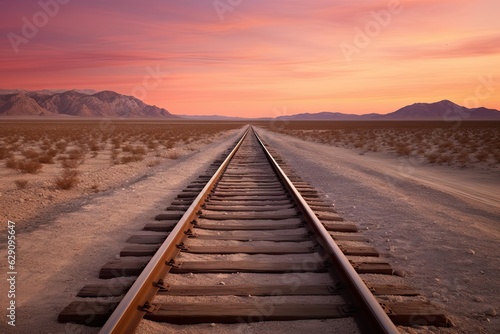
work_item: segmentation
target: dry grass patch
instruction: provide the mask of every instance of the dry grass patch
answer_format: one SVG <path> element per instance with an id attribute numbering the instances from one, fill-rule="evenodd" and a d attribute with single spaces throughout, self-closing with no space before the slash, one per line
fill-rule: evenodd
<path id="1" fill-rule="evenodd" d="M 54 163 L 53 156 L 49 154 L 43 154 L 38 157 L 38 161 L 43 164 L 52 164 Z"/>
<path id="2" fill-rule="evenodd" d="M 37 160 L 25 159 L 27 158 L 21 159 L 15 159 L 14 157 L 10 157 L 10 158 L 6 160 L 5 165 L 7 168 L 14 169 L 22 173 L 28 173 L 35 174 L 39 172 L 42 168 L 42 164 Z"/>
<path id="3" fill-rule="evenodd" d="M 84 156 L 84 153 L 82 149 L 78 148 L 73 148 L 75 149 L 72 149 L 67 152 L 68 154 L 69 159 L 73 160 L 77 160 L 79 161 L 83 160 Z"/>
<path id="4" fill-rule="evenodd" d="M 78 175 L 79 174 L 77 170 L 71 169 L 64 169 L 61 175 L 54 180 L 54 184 L 57 189 L 67 190 L 72 188 L 76 186 L 79 182 Z"/>
<path id="5" fill-rule="evenodd" d="M 61 166 L 66 169 L 77 169 L 80 164 L 80 162 L 76 160 L 69 159 L 66 157 L 62 157 L 61 160 Z"/>
<path id="6" fill-rule="evenodd" d="M 404 156 L 409 156 L 413 150 L 412 149 L 410 145 L 403 143 L 398 143 L 395 148 L 395 152 L 399 155 Z"/>
<path id="7" fill-rule="evenodd" d="M 0 146 L 0 160 L 2 160 L 6 158 L 7 158 L 9 150 L 7 150 L 7 148 L 2 146 L 1 148 Z"/>
<path id="8" fill-rule="evenodd" d="M 35 174 L 39 172 L 42 168 L 42 164 L 37 160 L 33 160 L 26 159 L 18 161 L 18 170 L 22 173 L 28 173 Z"/>
<path id="9" fill-rule="evenodd" d="M 181 155 L 178 150 L 171 150 L 166 153 L 166 157 L 170 159 L 175 160 L 179 158 L 180 158 Z"/>
<path id="10" fill-rule="evenodd" d="M 18 179 L 14 181 L 17 188 L 20 189 L 25 189 L 27 186 L 29 182 L 26 180 Z"/>
<path id="11" fill-rule="evenodd" d="M 134 146 L 129 144 L 122 147 L 122 151 L 131 153 L 135 155 L 144 155 L 146 154 L 146 150 L 144 147 L 140 146 Z"/>
<path id="12" fill-rule="evenodd" d="M 264 123 L 260 125 L 273 131 L 320 143 L 324 143 L 340 147 L 365 151 L 375 151 L 420 159 L 426 159 L 429 163 L 444 164 L 460 167 L 475 167 L 500 169 L 498 165 L 500 161 L 500 122 L 490 121 L 463 121 L 457 129 L 456 124 L 442 121 L 347 121 L 343 122 L 337 121 L 292 121 L 277 128 Z"/>
<path id="13" fill-rule="evenodd" d="M 135 154 L 131 155 L 122 156 L 120 160 L 121 164 L 126 164 L 131 162 L 135 162 L 144 160 L 144 156 L 142 155 Z"/>
<path id="14" fill-rule="evenodd" d="M 27 209 L 14 208 L 18 219 L 32 218 L 40 213 L 45 206 L 52 205 L 95 191 L 103 191 L 121 184 L 131 177 L 139 176 L 146 172 L 149 167 L 156 166 L 166 159 L 160 155 L 165 155 L 168 146 L 185 153 L 182 140 L 200 143 L 208 138 L 220 138 L 224 132 L 241 128 L 245 124 L 232 122 L 224 123 L 206 122 L 143 120 L 122 120 L 110 121 L 108 126 L 102 126 L 101 120 L 71 119 L 64 120 L 48 119 L 29 119 L 17 120 L 0 118 L 0 170 L 3 182 L 0 182 L 0 206 L 7 206 L 20 198 L 21 192 L 24 199 L 29 200 L 30 205 L 23 205 Z M 23 178 L 29 181 L 27 190 L 18 190 L 25 186 L 23 181 L 15 182 Z M 28 177 L 21 173 L 39 173 L 34 177 Z M 170 158 L 177 158 L 181 153 L 173 152 Z M 76 189 L 62 193 L 56 189 Z M 121 165 L 124 163 L 133 163 L 133 168 Z M 95 160 L 89 158 L 98 156 Z M 80 175 L 75 169 L 80 169 Z"/>
<path id="15" fill-rule="evenodd" d="M 17 169 L 18 164 L 16 159 L 12 156 L 7 159 L 6 158 L 5 164 L 6 168 L 15 169 Z"/>
<path id="16" fill-rule="evenodd" d="M 152 159 L 147 162 L 147 166 L 149 167 L 153 167 L 158 165 L 162 162 L 161 161 L 160 159 Z"/>
<path id="17" fill-rule="evenodd" d="M 475 154 L 475 157 L 478 161 L 483 162 L 487 161 L 487 160 L 489 156 L 489 152 L 483 150 Z"/>

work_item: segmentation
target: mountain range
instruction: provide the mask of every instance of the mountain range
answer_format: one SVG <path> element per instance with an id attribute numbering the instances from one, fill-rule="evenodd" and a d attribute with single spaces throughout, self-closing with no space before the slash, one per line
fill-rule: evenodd
<path id="1" fill-rule="evenodd" d="M 89 117 L 128 117 L 132 118 L 143 117 L 182 118 L 196 120 L 211 120 L 215 121 L 232 120 L 250 120 L 248 118 L 214 115 L 173 115 L 165 109 L 149 105 L 134 97 L 124 95 L 111 91 L 77 90 L 46 90 L 36 91 L 14 90 L 0 90 L 0 116 L 66 116 Z M 448 100 L 444 100 L 433 103 L 416 103 L 387 114 L 370 114 L 358 115 L 334 112 L 304 113 L 275 117 L 280 120 L 451 120 L 500 120 L 500 110 L 481 107 L 477 108 L 467 108 L 454 103 Z"/>
<path id="2" fill-rule="evenodd" d="M 482 107 L 476 108 L 467 108 L 454 103 L 448 100 L 444 100 L 433 103 L 417 103 L 406 106 L 391 113 L 385 114 L 376 114 L 376 113 L 360 115 L 347 114 L 338 112 L 305 113 L 292 115 L 280 116 L 276 119 L 287 120 L 446 120 L 500 120 L 500 111 L 495 109 L 490 109 Z"/>
<path id="3" fill-rule="evenodd" d="M 86 117 L 151 117 L 178 118 L 166 110 L 155 106 L 148 105 L 135 97 L 123 95 L 110 91 L 105 91 L 97 92 L 90 90 L 48 91 L 49 90 L 37 91 L 5 90 L 0 92 L 0 115 L 9 116 L 56 116 L 60 115 Z"/>

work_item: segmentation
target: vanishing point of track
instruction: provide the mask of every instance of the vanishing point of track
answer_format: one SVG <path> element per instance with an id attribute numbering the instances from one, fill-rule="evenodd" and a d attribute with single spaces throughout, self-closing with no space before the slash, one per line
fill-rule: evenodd
<path id="1" fill-rule="evenodd" d="M 132 333 L 143 319 L 178 324 L 217 323 L 245 323 L 257 321 L 286 321 L 318 319 L 353 318 L 362 333 L 399 333 L 393 322 L 406 325 L 417 318 L 431 319 L 433 325 L 449 325 L 446 317 L 428 305 L 410 304 L 382 305 L 373 294 L 414 295 L 410 288 L 398 286 L 366 286 L 359 273 L 394 274 L 388 263 L 371 261 L 356 263 L 347 259 L 346 255 L 378 257 L 378 253 L 371 247 L 351 247 L 342 245 L 342 241 L 364 241 L 353 225 L 343 223 L 331 204 L 323 201 L 318 193 L 298 177 L 287 175 L 257 134 L 250 126 L 227 157 L 213 164 L 208 173 L 191 184 L 165 212 L 156 216 L 156 222 L 147 224 L 144 229 L 153 233 L 134 236 L 120 254 L 121 258 L 108 263 L 101 269 L 100 279 L 118 279 L 118 283 L 106 283 L 86 286 L 79 293 L 80 297 L 95 297 L 100 299 L 72 302 L 59 316 L 59 321 L 102 326 L 101 333 Z M 233 273 L 232 282 L 216 282 L 217 274 Z M 187 275 L 198 275 L 197 280 L 179 283 Z M 118 278 L 138 275 L 133 284 Z M 226 303 L 214 298 L 236 296 Z M 102 301 L 103 296 L 120 300 Z M 181 302 L 186 296 L 189 302 Z"/>

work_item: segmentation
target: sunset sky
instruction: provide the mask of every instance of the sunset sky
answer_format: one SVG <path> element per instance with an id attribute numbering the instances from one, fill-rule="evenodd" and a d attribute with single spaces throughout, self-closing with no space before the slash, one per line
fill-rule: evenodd
<path id="1" fill-rule="evenodd" d="M 309 112 L 332 111 L 359 114 L 376 112 L 387 113 L 414 102 L 432 102 L 447 99 L 468 107 L 483 106 L 500 109 L 500 0 L 403 0 L 399 1 L 343 0 L 273 0 L 185 0 L 179 1 L 85 0 L 3 1 L 0 16 L 0 89 L 81 89 L 112 90 L 125 95 L 134 95 L 147 103 L 163 107 L 175 114 L 212 114 L 257 117 Z"/>

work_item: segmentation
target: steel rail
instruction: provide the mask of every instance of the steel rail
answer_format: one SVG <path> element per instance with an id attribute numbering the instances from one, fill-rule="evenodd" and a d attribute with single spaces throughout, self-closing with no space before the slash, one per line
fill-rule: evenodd
<path id="1" fill-rule="evenodd" d="M 133 333 L 145 314 L 148 307 L 160 288 L 164 277 L 170 269 L 168 263 L 179 250 L 177 246 L 186 236 L 184 232 L 188 229 L 191 223 L 195 218 L 202 205 L 209 195 L 217 183 L 227 166 L 249 132 L 249 127 L 245 132 L 234 148 L 202 190 L 179 221 L 131 287 L 100 331 L 99 334 L 120 333 Z"/>
<path id="2" fill-rule="evenodd" d="M 343 283 L 347 285 L 352 296 L 356 302 L 356 306 L 360 307 L 367 315 L 369 324 L 369 329 L 370 333 L 376 333 L 399 334 L 398 330 L 356 271 L 320 221 L 296 188 L 275 160 L 253 128 L 254 127 L 250 127 L 265 152 L 268 159 L 281 180 L 292 196 L 304 217 L 319 237 L 323 247 L 334 264 L 337 272 L 341 277 Z"/>

